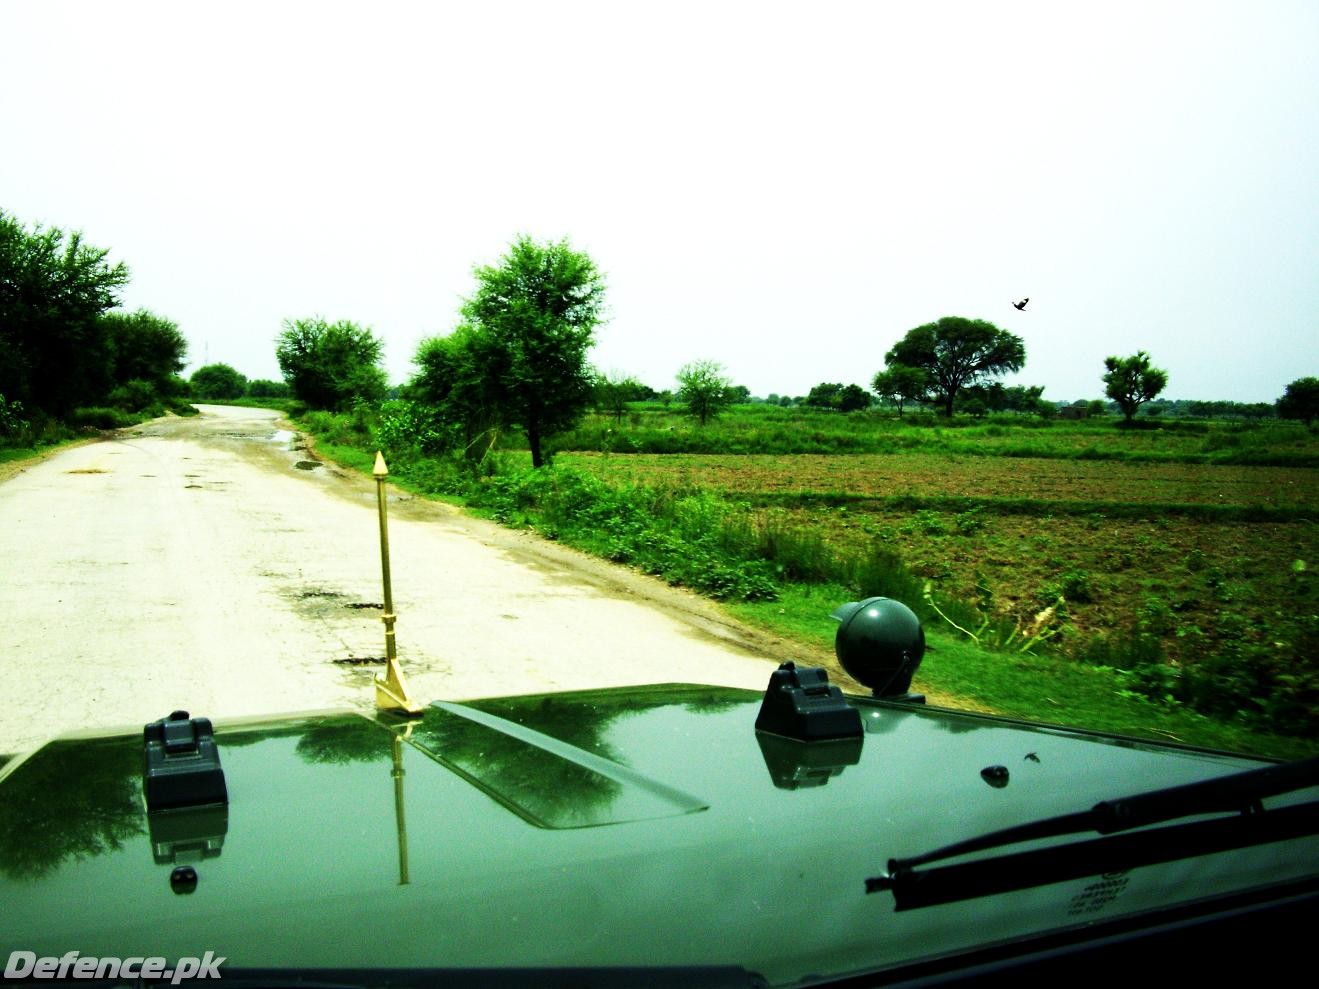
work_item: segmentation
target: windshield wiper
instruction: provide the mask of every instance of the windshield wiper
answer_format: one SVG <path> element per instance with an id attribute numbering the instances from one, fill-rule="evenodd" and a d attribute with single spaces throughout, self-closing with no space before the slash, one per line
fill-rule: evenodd
<path id="1" fill-rule="evenodd" d="M 889 859 L 887 875 L 866 879 L 867 892 L 893 889 L 898 910 L 1001 892 L 1311 834 L 1319 830 L 1319 801 L 1265 812 L 1262 799 L 1319 785 L 1319 757 L 1152 791 L 1098 803 L 1089 810 L 1040 820 L 996 831 L 904 859 Z M 958 865 L 917 872 L 919 865 L 1022 842 L 1086 832 L 1112 837 L 999 856 Z M 1238 815 L 1122 836 L 1117 832 L 1207 814 Z"/>

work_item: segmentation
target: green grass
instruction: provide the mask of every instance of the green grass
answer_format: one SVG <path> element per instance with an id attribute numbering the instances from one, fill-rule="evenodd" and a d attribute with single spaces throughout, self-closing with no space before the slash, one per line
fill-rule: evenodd
<path id="1" fill-rule="evenodd" d="M 1319 467 L 1314 433 L 1298 423 L 1268 420 L 1256 423 L 1176 420 L 1148 421 L 1148 428 L 1123 429 L 1115 418 L 1068 421 L 1007 414 L 980 419 L 959 416 L 949 420 L 922 411 L 899 419 L 890 412 L 874 410 L 847 414 L 803 407 L 784 408 L 760 404 L 739 406 L 703 427 L 683 415 L 677 406 L 666 409 L 656 403 L 636 403 L 621 419 L 599 414 L 588 415 L 576 429 L 556 436 L 546 447 L 551 452 L 670 453 L 815 454 L 924 452 L 944 455 L 1123 461 L 1137 463 L 1202 463 L 1269 466 Z M 505 441 L 516 445 L 520 438 L 510 434 Z"/>
<path id="2" fill-rule="evenodd" d="M 458 457 L 424 457 L 414 448 L 386 451 L 393 480 L 425 496 L 464 497 L 472 508 L 504 524 L 534 528 L 546 536 L 724 600 L 739 618 L 816 648 L 829 642 L 834 629 L 828 613 L 842 601 L 883 594 L 908 603 L 923 619 L 934 647 L 921 676 L 927 690 L 957 698 L 958 704 L 1015 717 L 1218 748 L 1288 756 L 1313 749 L 1316 743 L 1266 730 L 1276 706 L 1263 700 L 1276 683 L 1251 678 L 1269 673 L 1268 657 L 1249 654 L 1206 665 L 1204 677 L 1166 665 L 1163 659 L 1121 649 L 1089 663 L 1051 651 L 1041 631 L 1004 617 L 986 619 L 982 601 L 964 601 L 919 576 L 881 539 L 859 540 L 840 553 L 815 532 L 753 510 L 758 491 L 723 496 L 692 486 L 608 481 L 572 468 L 527 469 L 525 452 L 499 452 L 478 470 Z M 301 422 L 318 437 L 321 454 L 369 473 L 377 428 L 368 412 L 349 414 L 310 413 Z M 910 518 L 937 517 L 926 505 L 937 505 L 976 537 L 986 525 L 987 500 L 935 498 L 900 503 Z M 1288 678 L 1287 704 L 1277 705 L 1277 725 L 1296 732 L 1297 714 L 1310 704 L 1308 672 Z M 1223 521 L 1219 506 L 1153 505 L 1158 522 L 1174 508 L 1198 521 Z M 981 646 L 1012 646 L 995 652 L 951 634 L 953 624 L 975 631 Z M 1000 507 L 1036 515 L 1038 504 L 1019 498 Z M 1060 573 L 1077 584 L 1083 571 L 1059 561 Z M 1076 512 L 1088 518 L 1100 505 L 1082 502 Z M 1214 710 L 1209 718 L 1174 698 Z M 1096 593 L 1095 577 L 1083 573 L 1090 594 Z M 1052 554 L 1042 530 L 1038 552 Z M 1119 632 L 1112 640 L 1121 646 L 1133 637 Z M 1206 429 L 1184 432 L 1202 442 Z M 1142 503 L 1131 510 L 1147 513 L 1151 506 Z M 1129 434 L 1148 438 L 1152 430 Z"/>
<path id="3" fill-rule="evenodd" d="M 0 447 L 0 464 L 16 464 L 30 461 L 34 463 L 44 459 L 64 449 L 97 441 L 100 437 L 71 437 L 33 447 Z"/>
<path id="4" fill-rule="evenodd" d="M 1131 696 L 1121 675 L 1113 669 L 1079 664 L 1058 655 L 987 652 L 957 636 L 947 634 L 926 623 L 928 649 L 912 688 L 955 699 L 954 705 L 1014 718 L 1077 727 L 1146 739 L 1285 758 L 1301 758 L 1319 754 L 1319 740 L 1279 735 L 1205 716 L 1182 706 L 1171 706 Z M 739 620 L 811 649 L 831 649 L 837 626 L 829 613 L 850 598 L 848 589 L 834 585 L 791 585 L 781 588 L 777 602 L 729 602 L 724 607 Z"/>
<path id="5" fill-rule="evenodd" d="M 878 510 L 911 513 L 929 511 L 953 514 L 976 512 L 986 515 L 1023 516 L 1039 518 L 1100 515 L 1112 519 L 1139 519 L 1154 520 L 1172 517 L 1186 518 L 1210 522 L 1290 522 L 1311 520 L 1315 514 L 1313 507 L 1277 507 L 1262 505 L 1223 505 L 1167 502 L 1137 502 L 1011 498 L 988 498 L 968 496 L 870 495 L 841 492 L 795 491 L 739 493 L 741 499 L 754 506 L 831 507 L 854 505 Z"/>

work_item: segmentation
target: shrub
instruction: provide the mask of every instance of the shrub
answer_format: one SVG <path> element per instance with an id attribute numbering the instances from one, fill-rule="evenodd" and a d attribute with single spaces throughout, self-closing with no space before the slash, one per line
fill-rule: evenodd
<path id="1" fill-rule="evenodd" d="M 5 399 L 4 395 L 0 393 L 0 439 L 7 441 L 22 441 L 26 439 L 31 429 L 31 422 L 25 418 L 22 404 L 16 400 L 10 401 Z"/>
<path id="2" fill-rule="evenodd" d="M 159 407 L 159 396 L 156 388 L 151 382 L 135 378 L 118 386 L 109 393 L 107 400 L 113 407 L 130 412 L 138 412 L 154 405 Z M 162 408 L 160 414 L 164 414 Z"/>
<path id="3" fill-rule="evenodd" d="M 133 424 L 134 419 L 117 409 L 105 407 L 85 407 L 74 409 L 68 417 L 69 424 L 77 428 L 92 428 L 102 430 L 108 430 L 126 427 Z"/>

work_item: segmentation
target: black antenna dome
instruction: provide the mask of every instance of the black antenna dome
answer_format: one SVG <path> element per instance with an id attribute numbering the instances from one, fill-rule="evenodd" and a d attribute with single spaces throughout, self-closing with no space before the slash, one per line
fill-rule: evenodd
<path id="1" fill-rule="evenodd" d="M 835 640 L 835 652 L 842 666 L 852 677 L 872 690 L 876 696 L 896 696 L 906 694 L 925 652 L 925 637 L 919 620 L 912 610 L 900 602 L 886 597 L 872 597 L 858 602 L 850 602 L 837 608 L 831 615 L 840 623 Z"/>

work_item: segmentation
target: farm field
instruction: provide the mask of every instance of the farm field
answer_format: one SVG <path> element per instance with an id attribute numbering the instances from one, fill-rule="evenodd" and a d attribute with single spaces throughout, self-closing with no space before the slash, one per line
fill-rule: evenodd
<path id="1" fill-rule="evenodd" d="M 839 555 L 863 552 L 876 545 L 893 550 L 929 588 L 935 602 L 958 601 L 1025 630 L 1051 605 L 1052 645 L 1088 662 L 1124 667 L 1190 666 L 1214 656 L 1252 655 L 1252 661 L 1282 675 L 1298 662 L 1310 665 L 1319 642 L 1312 569 L 1319 558 L 1319 470 L 1310 468 L 952 455 L 916 452 L 900 454 L 774 455 L 638 455 L 561 454 L 558 461 L 618 485 L 639 484 L 724 493 L 755 526 L 813 532 Z"/>
<path id="2" fill-rule="evenodd" d="M 900 419 L 880 410 L 847 414 L 805 407 L 739 406 L 702 428 L 676 410 L 639 402 L 623 417 L 588 415 L 577 428 L 554 438 L 554 450 L 565 452 L 589 451 L 612 454 L 929 454 L 978 458 L 1023 458 L 1161 463 L 1319 467 L 1319 448 L 1313 435 L 1299 424 L 1274 421 L 1262 423 L 1168 420 L 1159 424 L 1143 419 L 1139 429 L 1119 429 L 1114 419 L 1104 417 L 1072 421 L 1047 421 L 1025 416 L 1000 416 L 982 420 L 960 417 L 950 421 L 922 412 Z"/>
<path id="3" fill-rule="evenodd" d="M 534 471 L 511 433 L 476 471 L 467 460 L 422 455 L 382 410 L 378 424 L 358 415 L 309 415 L 306 423 L 319 438 L 367 468 L 380 434 L 397 482 L 428 495 L 453 497 L 502 524 L 531 527 L 546 536 L 725 601 L 735 613 L 777 635 L 826 649 L 833 633 L 829 612 L 842 601 L 879 593 L 913 606 L 939 646 L 927 685 L 989 710 L 1245 750 L 1263 747 L 1280 753 L 1312 743 L 1319 706 L 1319 600 L 1313 574 L 1319 555 L 1319 436 L 1297 424 L 1176 421 L 1129 430 L 1107 421 L 1041 423 L 955 419 L 952 424 L 742 406 L 703 428 L 664 411 L 634 409 L 621 418 L 588 416 L 576 430 L 556 437 L 553 467 Z M 1076 455 L 1103 445 L 1113 455 Z"/>
<path id="4" fill-rule="evenodd" d="M 855 499 L 909 497 L 948 497 L 1121 504 L 1180 504 L 1308 509 L 1319 505 L 1319 473 L 1316 469 L 1173 463 L 1141 463 L 1034 458 L 950 455 L 917 452 L 898 454 L 785 455 L 751 454 L 560 454 L 559 463 L 583 468 L 610 482 L 698 486 L 750 497 L 781 494 L 842 495 Z"/>

